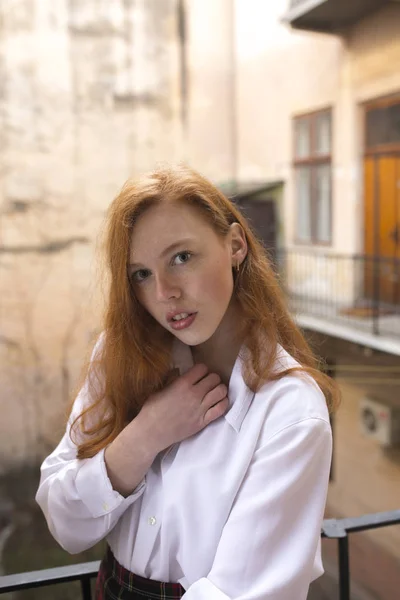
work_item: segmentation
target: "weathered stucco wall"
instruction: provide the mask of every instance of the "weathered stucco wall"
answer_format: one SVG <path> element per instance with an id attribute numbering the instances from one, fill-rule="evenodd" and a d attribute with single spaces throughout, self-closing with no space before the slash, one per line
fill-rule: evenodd
<path id="1" fill-rule="evenodd" d="M 236 158 L 237 150 L 236 128 L 238 116 L 236 110 L 236 101 L 234 93 L 235 77 L 234 63 L 236 52 L 236 21 L 235 4 L 234 0 L 188 0 L 186 4 L 187 24 L 188 111 L 188 115 L 185 138 L 187 151 L 187 158 L 190 163 L 216 182 L 224 182 L 238 178 Z"/>
<path id="2" fill-rule="evenodd" d="M 98 330 L 102 296 L 98 292 L 95 250 L 106 207 L 129 175 L 152 167 L 157 160 L 176 160 L 181 157 L 180 88 L 179 84 L 177 10 L 175 1 L 116 0 L 110 3 L 93 0 L 15 0 L 1 5 L 0 70 L 0 191 L 1 229 L 0 252 L 0 400 L 2 415 L 0 442 L 1 469 L 11 463 L 32 459 L 46 451 L 60 437 L 63 411 L 77 380 L 88 345 Z"/>
<path id="3" fill-rule="evenodd" d="M 62 431 L 62 412 L 78 380 L 83 358 L 99 328 L 102 303 L 98 285 L 98 256 L 96 249 L 106 208 L 128 176 L 152 168 L 157 162 L 185 160 L 218 183 L 235 178 L 233 86 L 233 6 L 230 0 L 219 2 L 196 0 L 116 0 L 111 3 L 93 0 L 15 0 L 1 5 L 0 77 L 2 89 L 0 100 L 0 200 L 1 204 L 0 281 L 0 404 L 6 408 L 0 445 L 4 465 L 41 455 L 58 440 Z"/>

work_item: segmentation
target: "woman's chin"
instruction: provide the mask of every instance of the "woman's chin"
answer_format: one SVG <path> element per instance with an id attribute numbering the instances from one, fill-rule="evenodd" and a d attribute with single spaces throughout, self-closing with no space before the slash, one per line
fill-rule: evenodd
<path id="1" fill-rule="evenodd" d="M 198 333 L 180 331 L 182 332 L 173 332 L 173 335 L 178 339 L 187 345 L 192 346 L 197 346 L 202 344 L 208 340 L 212 336 L 202 335 Z"/>
<path id="2" fill-rule="evenodd" d="M 214 331 L 205 331 L 204 328 L 189 328 L 181 330 L 171 332 L 175 337 L 187 345 L 192 346 L 197 346 L 202 344 L 208 341 L 213 335 Z"/>

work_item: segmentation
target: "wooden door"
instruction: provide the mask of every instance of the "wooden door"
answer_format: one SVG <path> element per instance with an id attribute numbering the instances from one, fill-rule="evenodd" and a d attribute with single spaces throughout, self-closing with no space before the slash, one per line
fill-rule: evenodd
<path id="1" fill-rule="evenodd" d="M 364 210 L 364 244 L 366 257 L 365 270 L 365 294 L 367 298 L 389 303 L 396 304 L 400 302 L 400 160 L 400 154 L 385 155 L 377 154 L 365 157 L 364 182 L 365 197 Z"/>

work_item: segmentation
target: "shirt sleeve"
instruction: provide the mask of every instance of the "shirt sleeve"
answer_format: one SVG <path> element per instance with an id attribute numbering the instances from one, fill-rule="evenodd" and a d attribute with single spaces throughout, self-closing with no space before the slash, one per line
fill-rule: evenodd
<path id="1" fill-rule="evenodd" d="M 211 570 L 207 577 L 194 582 L 182 597 L 187 600 L 306 600 L 310 583 L 313 578 L 313 569 L 320 537 L 328 486 L 332 447 L 331 429 L 328 422 L 320 418 L 306 418 L 279 431 L 258 448 L 237 496 L 222 534 Z"/>
<path id="2" fill-rule="evenodd" d="M 44 461 L 41 467 L 41 476 L 36 499 L 43 512 L 52 535 L 63 548 L 71 553 L 77 553 L 89 548 L 102 539 L 109 533 L 126 509 L 142 495 L 145 487 L 145 477 L 127 499 L 114 490 L 108 476 L 104 459 L 104 449 L 93 457 L 85 459 L 76 459 L 77 447 L 70 437 L 70 426 L 74 419 L 89 402 L 89 390 L 87 379 L 75 401 L 65 434 L 56 449 Z"/>

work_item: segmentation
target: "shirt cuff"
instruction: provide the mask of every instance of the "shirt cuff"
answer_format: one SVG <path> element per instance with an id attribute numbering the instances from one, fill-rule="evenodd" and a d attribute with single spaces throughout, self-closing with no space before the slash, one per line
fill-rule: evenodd
<path id="1" fill-rule="evenodd" d="M 205 578 L 201 578 L 189 587 L 182 597 L 183 600 L 232 600 L 232 599 L 216 587 L 209 579 Z"/>
<path id="2" fill-rule="evenodd" d="M 104 457 L 105 448 L 91 458 L 82 460 L 82 465 L 77 474 L 75 483 L 78 494 L 80 498 L 94 518 L 106 515 L 114 510 L 124 504 L 126 508 L 143 494 L 145 487 L 146 480 L 145 476 L 129 496 L 125 498 L 115 490 L 113 488 L 107 473 Z"/>

